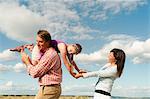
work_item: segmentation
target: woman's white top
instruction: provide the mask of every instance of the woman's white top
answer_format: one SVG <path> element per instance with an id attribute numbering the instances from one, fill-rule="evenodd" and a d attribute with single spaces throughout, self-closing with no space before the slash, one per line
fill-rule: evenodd
<path id="1" fill-rule="evenodd" d="M 105 65 L 98 71 L 91 72 L 83 73 L 83 77 L 85 78 L 90 77 L 99 77 L 99 79 L 95 86 L 95 90 L 103 90 L 110 93 L 111 92 L 114 81 L 117 77 L 117 66 L 111 66 L 111 64 L 109 63 Z"/>

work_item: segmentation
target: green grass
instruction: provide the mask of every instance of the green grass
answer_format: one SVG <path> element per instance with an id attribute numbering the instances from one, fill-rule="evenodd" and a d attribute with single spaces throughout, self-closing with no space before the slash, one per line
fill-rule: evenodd
<path id="1" fill-rule="evenodd" d="M 25 96 L 17 95 L 19 96 L 15 95 L 17 96 L 9 95 L 8 96 L 6 95 L 4 96 L 0 96 L 0 99 L 34 99 L 35 96 Z M 90 97 L 86 96 L 62 96 L 58 99 L 90 99 Z"/>

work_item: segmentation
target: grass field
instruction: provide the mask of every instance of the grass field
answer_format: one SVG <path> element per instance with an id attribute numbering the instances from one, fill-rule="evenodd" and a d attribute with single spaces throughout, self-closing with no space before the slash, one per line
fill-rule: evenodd
<path id="1" fill-rule="evenodd" d="M 34 99 L 35 96 L 9 96 L 5 95 L 7 96 L 0 96 L 0 99 Z M 92 99 L 90 97 L 86 96 L 62 96 L 58 99 Z"/>
<path id="2" fill-rule="evenodd" d="M 28 96 L 16 95 L 18 96 L 10 95 L 2 95 L 1 94 L 0 99 L 34 99 L 35 96 Z M 92 97 L 86 96 L 62 96 L 58 99 L 92 99 Z M 112 99 L 150 99 L 150 97 L 112 97 Z"/>

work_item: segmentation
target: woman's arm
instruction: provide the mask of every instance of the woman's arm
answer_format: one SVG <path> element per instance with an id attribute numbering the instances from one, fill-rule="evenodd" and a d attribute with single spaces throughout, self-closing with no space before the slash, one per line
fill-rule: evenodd
<path id="1" fill-rule="evenodd" d="M 108 67 L 107 69 L 103 70 L 96 71 L 92 72 L 84 73 L 82 74 L 84 78 L 91 77 L 115 77 L 117 73 L 117 67 Z"/>

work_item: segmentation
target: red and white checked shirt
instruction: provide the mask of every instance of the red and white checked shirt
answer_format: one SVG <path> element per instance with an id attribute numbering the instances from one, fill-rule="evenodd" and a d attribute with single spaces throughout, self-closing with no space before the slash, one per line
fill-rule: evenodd
<path id="1" fill-rule="evenodd" d="M 52 48 L 49 48 L 44 54 L 41 58 L 39 62 L 36 66 L 30 65 L 27 66 L 27 70 L 30 75 L 34 78 L 39 78 L 39 85 L 45 85 L 60 84 L 62 81 L 62 74 L 61 61 L 59 56 L 56 51 Z"/>

